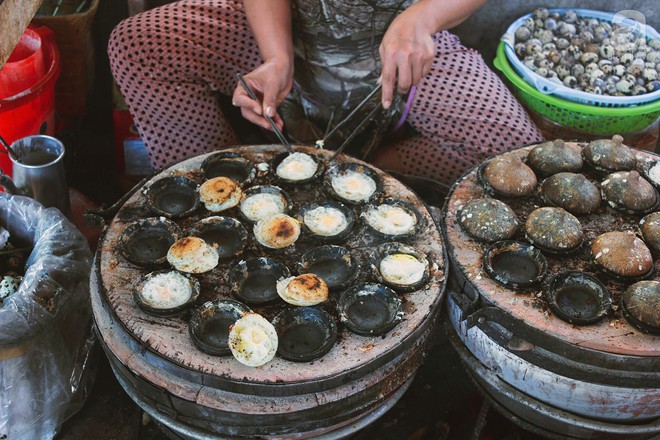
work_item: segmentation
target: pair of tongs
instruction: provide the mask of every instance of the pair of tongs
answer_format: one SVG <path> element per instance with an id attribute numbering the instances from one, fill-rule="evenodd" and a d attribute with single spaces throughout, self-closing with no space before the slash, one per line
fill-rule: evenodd
<path id="1" fill-rule="evenodd" d="M 275 123 L 273 119 L 268 116 L 264 114 L 263 116 L 266 121 L 270 124 L 271 128 L 276 135 L 280 141 L 286 148 L 289 153 L 292 149 L 291 145 L 282 132 Z M 260 102 L 256 95 L 252 89 L 239 72 L 237 75 L 239 81 L 250 97 L 252 99 L 258 102 Z"/>
<path id="2" fill-rule="evenodd" d="M 328 139 L 342 127 L 352 119 L 355 114 L 381 90 L 382 85 L 378 84 L 352 111 L 321 139 L 315 142 L 316 148 L 324 148 L 325 142 Z M 382 107 L 382 101 L 379 102 L 344 141 L 332 155 L 328 161 L 334 160 L 346 147 L 364 128 L 373 118 Z M 292 147 L 290 143 L 279 129 L 275 123 L 269 116 L 263 115 L 282 144 L 290 151 Z M 259 102 L 258 98 L 249 85 L 240 73 L 236 75 L 239 81 L 253 100 Z"/>
<path id="3" fill-rule="evenodd" d="M 355 114 L 379 92 L 383 86 L 378 84 L 354 109 L 329 132 L 325 134 L 323 139 L 315 141 L 318 148 L 324 148 L 325 141 L 331 137 L 335 132 L 351 120 Z M 331 162 L 344 150 L 357 135 L 361 133 L 364 128 L 382 108 L 382 99 L 378 103 L 343 142 L 334 152 L 328 161 Z"/>

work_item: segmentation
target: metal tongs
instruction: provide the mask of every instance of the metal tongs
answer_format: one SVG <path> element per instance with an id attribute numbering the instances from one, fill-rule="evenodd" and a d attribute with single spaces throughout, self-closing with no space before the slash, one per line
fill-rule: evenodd
<path id="1" fill-rule="evenodd" d="M 329 138 L 354 117 L 356 113 L 378 93 L 382 90 L 382 85 L 378 84 L 352 111 L 321 139 L 315 142 L 316 148 L 324 148 L 325 143 Z M 382 101 L 379 102 L 335 151 L 329 159 L 329 162 L 333 161 L 364 128 L 382 108 Z M 286 147 L 288 151 L 292 151 L 292 146 L 281 131 L 270 117 L 263 115 L 282 144 Z M 258 98 L 250 86 L 239 72 L 236 77 L 252 99 L 259 102 Z"/>
<path id="2" fill-rule="evenodd" d="M 383 85 L 379 84 L 353 109 L 353 110 L 320 140 L 317 140 L 315 144 L 319 148 L 324 148 L 325 141 L 331 137 L 338 130 L 352 119 L 356 113 L 378 93 L 381 89 Z M 363 129 L 373 118 L 382 107 L 382 102 L 380 99 L 379 102 L 335 151 L 329 159 L 329 162 L 333 161 Z"/>
<path id="3" fill-rule="evenodd" d="M 282 144 L 286 147 L 287 151 L 292 151 L 292 147 L 290 143 L 275 123 L 272 118 L 264 114 L 263 116 L 270 125 L 273 131 L 279 139 Z M 253 90 L 240 73 L 238 73 L 237 77 L 239 81 L 250 97 L 252 99 L 258 102 L 260 102 Z"/>

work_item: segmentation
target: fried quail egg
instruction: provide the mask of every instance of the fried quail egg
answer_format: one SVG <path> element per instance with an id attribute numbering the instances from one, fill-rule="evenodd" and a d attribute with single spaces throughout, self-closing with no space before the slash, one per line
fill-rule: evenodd
<path id="1" fill-rule="evenodd" d="M 208 210 L 212 212 L 220 212 L 238 205 L 242 196 L 242 191 L 240 185 L 232 179 L 223 176 L 210 179 L 203 183 L 199 190 L 200 199 Z"/>
<path id="2" fill-rule="evenodd" d="M 286 208 L 286 204 L 282 197 L 278 194 L 270 193 L 258 193 L 245 198 L 241 203 L 240 209 L 244 216 L 248 219 L 255 222 L 271 217 L 275 215 L 284 213 Z"/>
<path id="3" fill-rule="evenodd" d="M 420 281 L 424 276 L 427 265 L 423 262 L 419 261 L 415 256 L 401 253 L 397 253 L 388 255 L 382 259 L 379 265 L 379 270 L 382 277 L 389 283 L 401 285 L 411 285 Z"/>
<path id="4" fill-rule="evenodd" d="M 304 153 L 295 152 L 283 159 L 276 169 L 276 173 L 280 178 L 292 181 L 296 181 L 308 179 L 314 176 L 318 168 L 318 165 L 310 155 Z"/>
<path id="5" fill-rule="evenodd" d="M 219 255 L 215 248 L 207 243 L 204 239 L 197 237 L 186 237 L 174 243 L 169 249 L 167 255 L 167 260 L 174 268 L 180 271 L 190 273 L 202 273 L 210 271 L 217 266 L 219 259 Z"/>
<path id="6" fill-rule="evenodd" d="M 310 273 L 282 279 L 277 282 L 276 287 L 279 296 L 287 303 L 298 306 L 312 306 L 323 302 L 328 299 L 328 287 L 324 280 L 315 274 Z"/>
<path id="7" fill-rule="evenodd" d="M 262 245 L 269 248 L 276 249 L 283 248 L 291 245 L 296 242 L 300 234 L 300 226 L 297 220 L 285 214 L 280 214 L 258 221 L 254 226 L 253 230 L 256 240 Z"/>
<path id="8" fill-rule="evenodd" d="M 228 339 L 228 344 L 233 356 L 241 363 L 247 366 L 256 367 L 263 365 L 273 359 L 277 351 L 278 343 L 278 337 L 274 326 L 262 316 L 256 313 L 247 312 L 231 326 Z"/>
<path id="9" fill-rule="evenodd" d="M 370 177 L 362 173 L 350 170 L 349 170 L 344 173 L 333 176 L 331 183 L 333 189 L 337 195 L 343 199 L 355 202 L 367 201 L 373 194 L 377 188 L 376 182 Z"/>
<path id="10" fill-rule="evenodd" d="M 406 210 L 398 206 L 383 204 L 369 209 L 364 215 L 366 222 L 377 231 L 389 235 L 399 235 L 409 233 L 415 228 L 417 221 L 416 217 Z"/>
<path id="11" fill-rule="evenodd" d="M 140 292 L 140 297 L 145 304 L 156 309 L 171 309 L 182 305 L 189 301 L 193 294 L 193 290 L 190 279 L 178 272 L 172 271 L 157 274 L 149 278 L 144 284 Z"/>
<path id="12" fill-rule="evenodd" d="M 336 208 L 330 207 L 320 206 L 305 212 L 303 217 L 303 221 L 306 227 L 314 234 L 322 236 L 334 236 L 339 234 L 345 230 L 348 226 L 348 220 L 342 211 Z"/>

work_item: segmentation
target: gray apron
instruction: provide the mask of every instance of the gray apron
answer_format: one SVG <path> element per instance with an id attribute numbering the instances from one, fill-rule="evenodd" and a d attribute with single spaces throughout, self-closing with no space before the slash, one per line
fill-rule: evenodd
<path id="1" fill-rule="evenodd" d="M 293 31 L 295 62 L 295 73 L 293 90 L 280 108 L 289 136 L 298 143 L 313 143 L 346 116 L 376 85 L 381 69 L 378 49 L 383 36 L 389 25 L 399 13 L 412 4 L 413 0 L 388 0 L 384 1 L 356 0 L 293 0 Z M 352 144 L 348 151 L 367 151 L 380 142 L 383 135 L 400 115 L 403 99 L 395 94 L 393 106 L 376 114 L 374 120 Z M 381 96 L 377 95 L 348 125 L 325 144 L 330 148 L 339 146 L 378 102 Z"/>

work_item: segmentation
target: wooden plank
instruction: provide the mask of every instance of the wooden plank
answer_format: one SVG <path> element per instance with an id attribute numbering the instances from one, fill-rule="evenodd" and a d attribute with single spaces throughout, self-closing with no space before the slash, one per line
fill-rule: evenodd
<path id="1" fill-rule="evenodd" d="M 40 5 L 41 0 L 4 0 L 0 2 L 0 29 L 2 29 L 2 38 L 0 38 L 0 69 L 4 66 L 11 53 L 18 42 L 21 36 Z"/>

